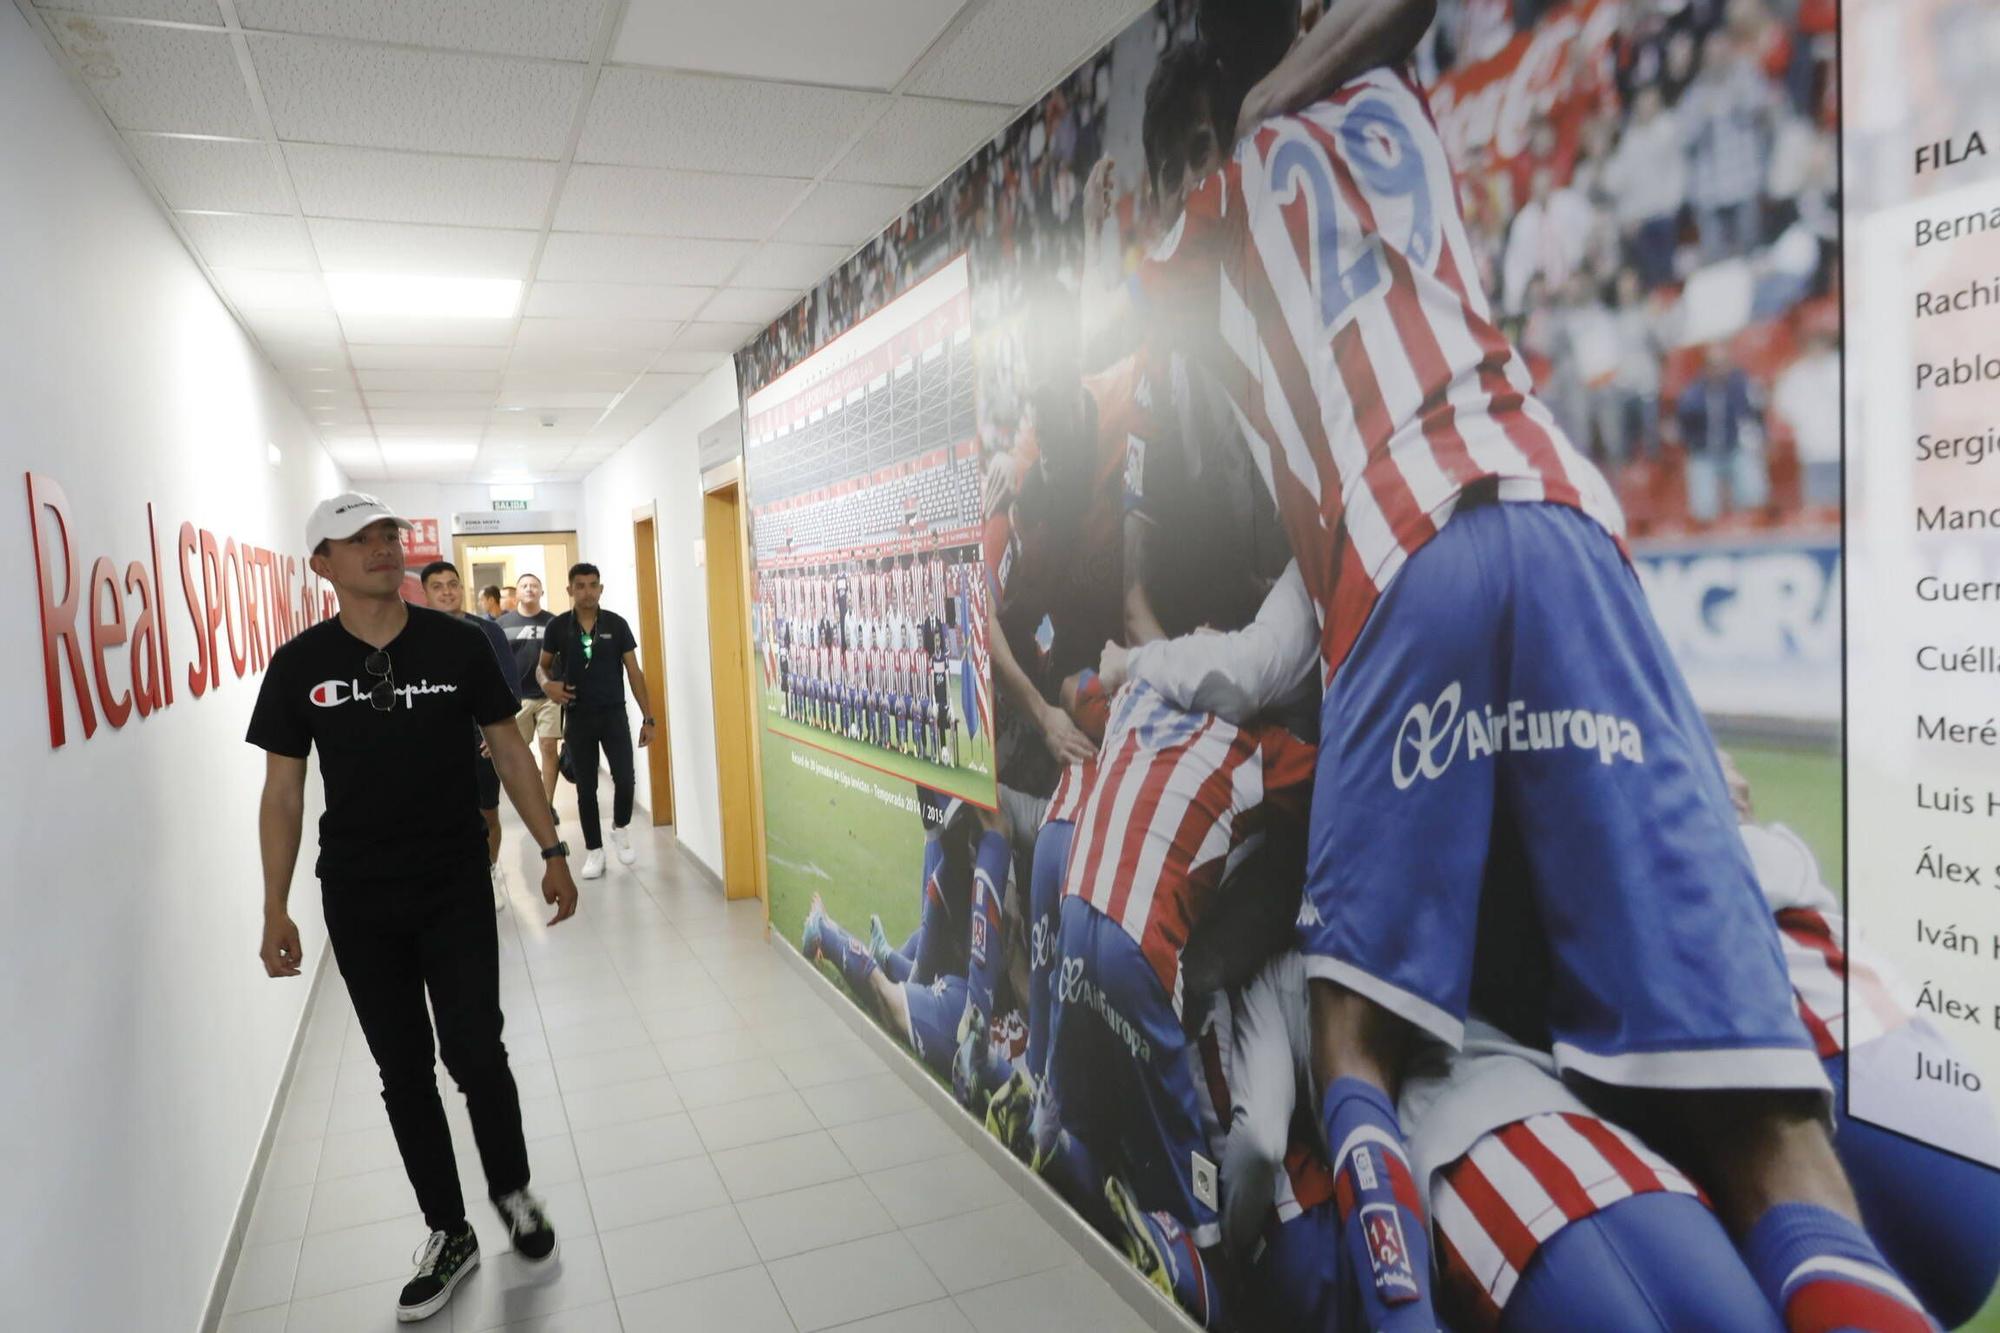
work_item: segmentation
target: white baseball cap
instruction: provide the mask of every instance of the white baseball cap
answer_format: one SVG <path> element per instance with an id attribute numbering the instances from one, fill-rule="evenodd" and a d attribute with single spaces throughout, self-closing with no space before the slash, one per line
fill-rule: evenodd
<path id="1" fill-rule="evenodd" d="M 307 551 L 315 551 L 322 541 L 346 539 L 374 523 L 386 519 L 394 521 L 401 529 L 408 530 L 414 527 L 409 521 L 396 514 L 385 502 L 373 495 L 359 492 L 346 492 L 327 499 L 316 506 L 308 521 L 306 532 Z"/>

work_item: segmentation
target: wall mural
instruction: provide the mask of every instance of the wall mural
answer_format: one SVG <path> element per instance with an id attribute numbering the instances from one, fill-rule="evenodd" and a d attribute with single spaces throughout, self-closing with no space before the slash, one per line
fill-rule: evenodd
<path id="1" fill-rule="evenodd" d="M 1832 5 L 1451 4 L 1387 66 L 1337 69 L 1340 24 L 1385 8 L 1166 0 L 1094 55 L 738 355 L 754 543 L 772 922 L 1198 1324 L 1218 1328 L 1558 1327 L 1773 1327 L 1770 1246 L 1721 1222 L 1748 1187 L 1675 1132 L 1675 1087 L 1838 1088 L 1848 1039 L 1842 976 L 1865 978 L 1876 1009 L 1851 1040 L 1935 1053 L 1943 1041 L 1843 927 L 1838 792 L 1838 441 L 1812 406 L 1839 328 Z M 1983 1306 L 2000 1266 L 1999 1212 L 1997 1178 L 1836 1118 L 1836 1147 L 1869 1229 L 1852 1231 L 1870 1287 L 1958 1324 Z M 1327 1050 L 1352 1031 L 1339 997 L 1364 997 L 1393 1042 L 1394 1104 Z M 1817 733 L 1803 750 L 1731 733 L 1723 755 L 1697 710 Z M 1610 1230 L 1633 1262 L 1612 1281 L 1562 1239 Z M 1666 808 L 1704 810 L 1700 834 L 1667 856 Z M 1282 89 L 1312 89 L 1293 116 L 1243 118 Z M 1478 545 L 1508 524 L 1526 547 Z"/>

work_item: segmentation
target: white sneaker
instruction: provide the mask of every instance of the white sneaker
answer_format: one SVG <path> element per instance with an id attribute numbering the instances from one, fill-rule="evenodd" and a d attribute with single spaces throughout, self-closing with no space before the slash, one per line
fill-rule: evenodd
<path id="1" fill-rule="evenodd" d="M 496 912 L 504 910 L 508 903 L 505 878 L 499 863 L 489 865 L 494 897 L 494 907 Z"/>
<path id="2" fill-rule="evenodd" d="M 580 877 L 587 880 L 599 878 L 603 876 L 605 869 L 605 856 L 602 848 L 590 850 L 585 859 L 581 872 Z"/>
<path id="3" fill-rule="evenodd" d="M 623 826 L 612 829 L 611 838 L 621 865 L 630 866 L 636 863 L 637 855 L 631 846 L 628 828 Z"/>

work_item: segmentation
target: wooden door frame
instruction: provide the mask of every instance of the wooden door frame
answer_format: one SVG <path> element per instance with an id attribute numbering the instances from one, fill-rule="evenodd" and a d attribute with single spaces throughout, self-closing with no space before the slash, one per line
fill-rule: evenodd
<path id="1" fill-rule="evenodd" d="M 703 540 L 707 540 L 706 501 L 724 491 L 733 491 L 737 522 L 732 557 L 735 565 L 742 616 L 744 689 L 747 718 L 751 832 L 751 852 L 757 897 L 762 902 L 767 924 L 769 919 L 768 857 L 767 850 L 761 737 L 762 692 L 758 682 L 758 664 L 751 632 L 753 610 L 748 512 L 741 462 L 738 458 L 701 474 L 704 509 Z M 716 551 L 705 551 L 705 560 L 714 560 Z"/>
<path id="2" fill-rule="evenodd" d="M 476 546 L 520 545 L 562 546 L 565 551 L 565 564 L 562 570 L 538 572 L 546 589 L 552 586 L 566 586 L 568 567 L 578 562 L 578 534 L 575 530 L 514 533 L 488 533 L 452 534 L 452 560 L 461 571 L 471 568 L 470 548 Z M 476 601 L 467 604 L 467 612 L 477 614 L 477 588 L 468 587 L 465 594 Z M 559 572 L 565 576 L 561 581 L 552 580 L 551 574 Z"/>
<path id="3" fill-rule="evenodd" d="M 650 502 L 632 510 L 636 595 L 640 619 L 639 640 L 646 682 L 652 698 L 645 702 L 645 714 L 657 719 L 653 738 L 646 751 L 650 788 L 649 817 L 654 828 L 675 824 L 675 799 L 670 743 L 670 717 L 668 705 L 668 680 L 664 644 L 664 609 L 659 568 L 657 504 Z M 640 537 L 642 524 L 651 533 L 651 541 L 642 544 Z"/>

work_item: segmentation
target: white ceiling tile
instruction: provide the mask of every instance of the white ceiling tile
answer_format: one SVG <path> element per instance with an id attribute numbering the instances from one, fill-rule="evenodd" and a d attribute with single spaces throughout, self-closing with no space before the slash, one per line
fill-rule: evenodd
<path id="1" fill-rule="evenodd" d="M 657 401 L 671 400 L 699 382 L 702 376 L 695 374 L 650 373 L 642 377 L 641 383 L 628 396 L 628 400 Z"/>
<path id="2" fill-rule="evenodd" d="M 484 410 L 494 405 L 496 395 L 492 392 L 406 391 L 402 390 L 370 391 L 365 395 L 370 410 L 410 408 L 461 411 Z"/>
<path id="3" fill-rule="evenodd" d="M 810 245 L 773 242 L 761 248 L 736 275 L 734 281 L 748 286 L 809 288 L 823 278 L 852 253 L 855 247 L 850 245 Z"/>
<path id="4" fill-rule="evenodd" d="M 317 270 L 317 263 L 304 226 L 294 217 L 276 215 L 184 212 L 176 215 L 202 257 L 212 267 L 234 267 L 270 270 Z"/>
<path id="5" fill-rule="evenodd" d="M 364 430 L 370 423 L 366 413 L 358 410 L 329 411 L 308 410 L 309 420 L 316 426 L 323 429 L 347 427 Z"/>
<path id="6" fill-rule="evenodd" d="M 354 344 L 375 343 L 406 345 L 429 343 L 452 346 L 490 345 L 505 347 L 511 340 L 512 322 L 504 319 L 437 318 L 379 315 L 343 315 L 340 322 L 349 342 Z"/>
<path id="7" fill-rule="evenodd" d="M 347 363 L 347 351 L 340 341 L 318 342 L 302 342 L 259 336 L 259 342 L 274 365 L 284 372 L 312 370 L 344 370 Z"/>
<path id="8" fill-rule="evenodd" d="M 877 234 L 912 202 L 913 191 L 908 187 L 856 184 L 830 181 L 820 184 L 778 230 L 777 240 L 841 244 L 853 247 Z"/>
<path id="9" fill-rule="evenodd" d="M 325 287 L 316 273 L 215 267 L 212 271 L 215 282 L 225 296 L 240 310 L 300 310 L 325 311 L 329 309 Z"/>
<path id="10" fill-rule="evenodd" d="M 760 240 L 770 231 L 771 222 L 803 198 L 811 182 L 802 179 L 681 172 L 649 168 L 577 164 L 565 183 L 554 226 L 567 231 L 592 231 Z"/>
<path id="11" fill-rule="evenodd" d="M 700 352 L 732 352 L 763 330 L 763 325 L 746 323 L 704 323 L 688 323 L 671 344 L 676 351 Z"/>
<path id="12" fill-rule="evenodd" d="M 107 17 L 124 17 L 221 26 L 223 19 L 216 0 L 34 0 L 38 8 L 90 14 Z"/>
<path id="13" fill-rule="evenodd" d="M 816 176 L 838 150 L 888 99 L 876 94 L 630 69 L 605 69 L 590 106 L 577 160 L 778 176 Z"/>
<path id="14" fill-rule="evenodd" d="M 615 395 L 631 385 L 635 377 L 631 372 L 575 370 L 571 371 L 509 371 L 500 387 L 503 402 L 524 402 L 539 394 L 581 392 L 598 392 Z"/>
<path id="15" fill-rule="evenodd" d="M 657 372 L 668 372 L 690 374 L 700 377 L 731 358 L 728 353 L 671 350 L 662 354 L 651 363 L 650 369 Z"/>
<path id="16" fill-rule="evenodd" d="M 545 412 L 517 411 L 495 412 L 488 417 L 485 440 L 515 442 L 573 440 L 582 436 L 593 426 L 601 415 L 601 409 L 551 409 Z M 544 417 L 552 419 L 555 424 L 551 426 L 541 424 Z"/>
<path id="17" fill-rule="evenodd" d="M 712 288 L 600 283 L 570 283 L 536 282 L 530 290 L 525 311 L 529 316 L 553 318 L 628 318 L 681 320 L 692 316 L 713 293 Z"/>
<path id="18" fill-rule="evenodd" d="M 647 349 L 556 346 L 536 347 L 516 346 L 508 363 L 510 371 L 587 371 L 639 373 L 651 365 L 658 354 Z"/>
<path id="19" fill-rule="evenodd" d="M 472 428 L 484 420 L 485 412 L 480 409 L 450 409 L 384 408 L 372 411 L 371 415 L 380 429 L 392 426 L 429 428 L 444 427 Z"/>
<path id="20" fill-rule="evenodd" d="M 703 0 L 632 0 L 610 55 L 613 62 L 715 72 L 759 78 L 882 89 L 893 88 L 967 0 L 845 0 L 841 3 L 799 3 L 795 0 L 734 0 L 726 6 Z"/>
<path id="21" fill-rule="evenodd" d="M 261 340 L 280 343 L 302 343 L 318 345 L 337 345 L 342 339 L 339 322 L 329 312 L 262 310 L 247 310 L 242 312 L 245 320 Z"/>
<path id="22" fill-rule="evenodd" d="M 559 173 L 555 163 L 513 159 L 460 157 L 307 144 L 285 144 L 284 150 L 303 211 L 312 216 L 468 226 L 540 229 Z"/>
<path id="23" fill-rule="evenodd" d="M 683 325 L 676 321 L 644 320 L 601 320 L 545 318 L 529 318 L 521 321 L 517 342 L 519 347 L 554 346 L 660 349 L 669 345 Z"/>
<path id="24" fill-rule="evenodd" d="M 357 369 L 357 377 L 364 392 L 420 391 L 483 392 L 490 396 L 501 387 L 501 375 L 497 369 L 480 370 L 428 369 L 372 369 Z"/>
<path id="25" fill-rule="evenodd" d="M 531 231 L 464 228 L 313 218 L 307 221 L 323 268 L 329 272 L 411 272 L 452 276 L 525 278 L 533 256 L 537 235 Z"/>
<path id="26" fill-rule="evenodd" d="M 919 94 L 1025 106 L 1151 6 L 1148 0 L 986 0 L 965 25 L 924 61 L 907 88 Z"/>
<path id="27" fill-rule="evenodd" d="M 507 362 L 507 350 L 501 347 L 472 346 L 384 345 L 355 345 L 350 351 L 352 362 L 359 371 L 426 371 L 500 370 Z"/>
<path id="28" fill-rule="evenodd" d="M 500 395 L 497 406 L 530 410 L 541 409 L 593 409 L 600 412 L 609 407 L 617 396 L 616 391 L 607 390 L 594 392 L 562 392 Z"/>
<path id="29" fill-rule="evenodd" d="M 791 288 L 775 289 L 740 287 L 732 287 L 718 291 L 701 312 L 702 319 L 730 322 L 745 322 L 767 325 L 795 304 L 803 294 L 802 290 Z"/>
<path id="30" fill-rule="evenodd" d="M 428 0 L 236 0 L 239 19 L 246 28 L 261 29 L 505 55 L 534 56 L 577 61 L 588 59 L 607 0 Z"/>
<path id="31" fill-rule="evenodd" d="M 589 282 L 628 282 L 717 287 L 754 247 L 745 242 L 561 232 L 550 235 L 536 277 L 549 280 Z"/>
<path id="32" fill-rule="evenodd" d="M 329 454 L 336 463 L 351 470 L 359 467 L 376 468 L 382 463 L 379 448 L 373 440 L 352 442 L 332 440 L 325 440 L 324 444 Z"/>
<path id="33" fill-rule="evenodd" d="M 177 138 L 152 135 L 128 135 L 127 139 L 134 153 L 172 208 L 246 213 L 285 214 L 292 212 L 289 193 L 269 147 L 261 142 Z"/>
<path id="34" fill-rule="evenodd" d="M 253 35 L 249 44 L 280 139 L 520 158 L 554 159 L 561 156 L 582 90 L 585 67 L 373 46 L 302 37 Z"/>
<path id="35" fill-rule="evenodd" d="M 484 416 L 475 414 L 462 414 L 454 420 L 409 422 L 398 419 L 388 421 L 376 420 L 375 433 L 384 439 L 477 439 L 485 432 Z M 389 408 L 390 415 L 395 416 L 406 410 Z"/>
<path id="36" fill-rule="evenodd" d="M 925 187 L 938 183 L 1015 118 L 1013 107 L 905 96 L 893 104 L 883 119 L 869 129 L 830 174 L 840 180 Z"/>
<path id="37" fill-rule="evenodd" d="M 75 62 L 85 83 L 120 129 L 254 137 L 259 132 L 255 111 L 229 36 L 221 30 L 156 27 L 94 18 L 86 15 L 52 13 L 47 16 L 59 42 Z"/>
<path id="38" fill-rule="evenodd" d="M 353 378 L 344 367 L 309 369 L 288 369 L 281 372 L 287 384 L 302 393 L 322 389 L 328 389 L 338 392 L 352 392 L 354 388 Z"/>

